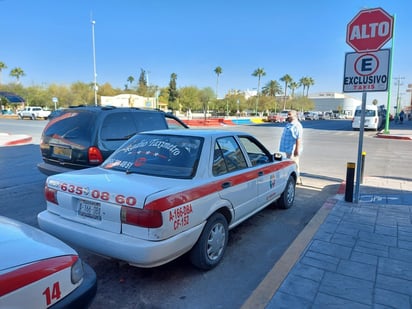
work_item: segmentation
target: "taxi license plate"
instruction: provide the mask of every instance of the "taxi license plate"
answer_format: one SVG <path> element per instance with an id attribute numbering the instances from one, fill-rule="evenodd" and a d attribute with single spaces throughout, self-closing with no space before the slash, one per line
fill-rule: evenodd
<path id="1" fill-rule="evenodd" d="M 59 157 L 71 159 L 72 151 L 70 148 L 54 146 L 53 149 L 53 153 L 54 155 Z"/>
<path id="2" fill-rule="evenodd" d="M 101 220 L 101 207 L 100 203 L 86 200 L 81 200 L 80 198 L 79 203 L 78 214 L 81 216 L 94 219 L 97 220 Z"/>

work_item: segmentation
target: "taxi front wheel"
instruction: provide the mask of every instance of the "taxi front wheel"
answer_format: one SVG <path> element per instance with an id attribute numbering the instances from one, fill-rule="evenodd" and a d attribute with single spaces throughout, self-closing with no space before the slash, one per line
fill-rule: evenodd
<path id="1" fill-rule="evenodd" d="M 291 207 L 293 205 L 295 196 L 295 179 L 291 176 L 290 175 L 284 191 L 281 195 L 277 202 L 278 206 L 282 209 L 287 209 Z"/>
<path id="2" fill-rule="evenodd" d="M 196 267 L 205 270 L 209 270 L 215 267 L 222 259 L 227 246 L 228 238 L 228 224 L 226 218 L 220 213 L 215 213 L 208 219 L 200 237 L 190 253 L 190 259 L 192 264 Z"/>

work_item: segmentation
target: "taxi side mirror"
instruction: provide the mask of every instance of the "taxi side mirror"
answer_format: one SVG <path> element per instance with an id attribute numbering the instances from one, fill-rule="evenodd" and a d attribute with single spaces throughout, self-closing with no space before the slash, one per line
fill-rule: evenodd
<path id="1" fill-rule="evenodd" d="M 273 156 L 275 161 L 282 161 L 283 157 L 281 153 L 274 153 Z"/>

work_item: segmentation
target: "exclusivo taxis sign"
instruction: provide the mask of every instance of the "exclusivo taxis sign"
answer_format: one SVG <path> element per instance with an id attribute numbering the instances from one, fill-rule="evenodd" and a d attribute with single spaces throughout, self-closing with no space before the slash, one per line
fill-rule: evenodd
<path id="1" fill-rule="evenodd" d="M 374 52 L 360 53 L 346 53 L 343 86 L 343 92 L 368 92 L 387 91 L 389 79 L 390 55 L 391 49 L 382 49 Z"/>

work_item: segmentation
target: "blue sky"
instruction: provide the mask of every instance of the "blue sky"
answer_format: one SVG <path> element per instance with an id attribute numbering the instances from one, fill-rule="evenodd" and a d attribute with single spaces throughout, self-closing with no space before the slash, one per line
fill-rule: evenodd
<path id="1" fill-rule="evenodd" d="M 310 88 L 310 93 L 325 91 L 342 92 L 345 53 L 353 51 L 346 41 L 347 24 L 361 9 L 381 7 L 396 18 L 392 69 L 393 77 L 402 77 L 400 90 L 403 101 L 410 102 L 410 93 L 406 91 L 407 85 L 412 83 L 412 1 L 320 0 L 315 1 L 237 0 L 172 1 L 166 0 L 119 0 L 115 1 L 81 0 L 0 0 L 0 39 L 0 60 L 9 67 L 2 72 L 2 83 L 14 82 L 8 72 L 15 67 L 21 67 L 26 74 L 20 81 L 26 86 L 34 85 L 69 84 L 78 81 L 89 83 L 93 81 L 92 19 L 95 20 L 95 35 L 97 83 L 108 83 L 123 89 L 129 75 L 137 80 L 141 69 L 148 71 L 149 83 L 164 87 L 168 85 L 171 73 L 177 73 L 177 87 L 191 86 L 216 88 L 216 75 L 213 70 L 219 65 L 223 71 L 219 78 L 219 97 L 223 96 L 229 89 L 257 89 L 257 78 L 251 75 L 256 68 L 263 68 L 267 74 L 261 80 L 262 86 L 270 80 L 278 80 L 287 73 L 296 81 L 305 76 L 313 77 L 315 85 Z M 377 98 L 382 104 L 386 102 L 386 92 L 368 92 L 368 101 Z M 392 91 L 395 96 L 397 88 L 392 82 Z M 390 42 L 384 47 L 391 48 Z"/>

